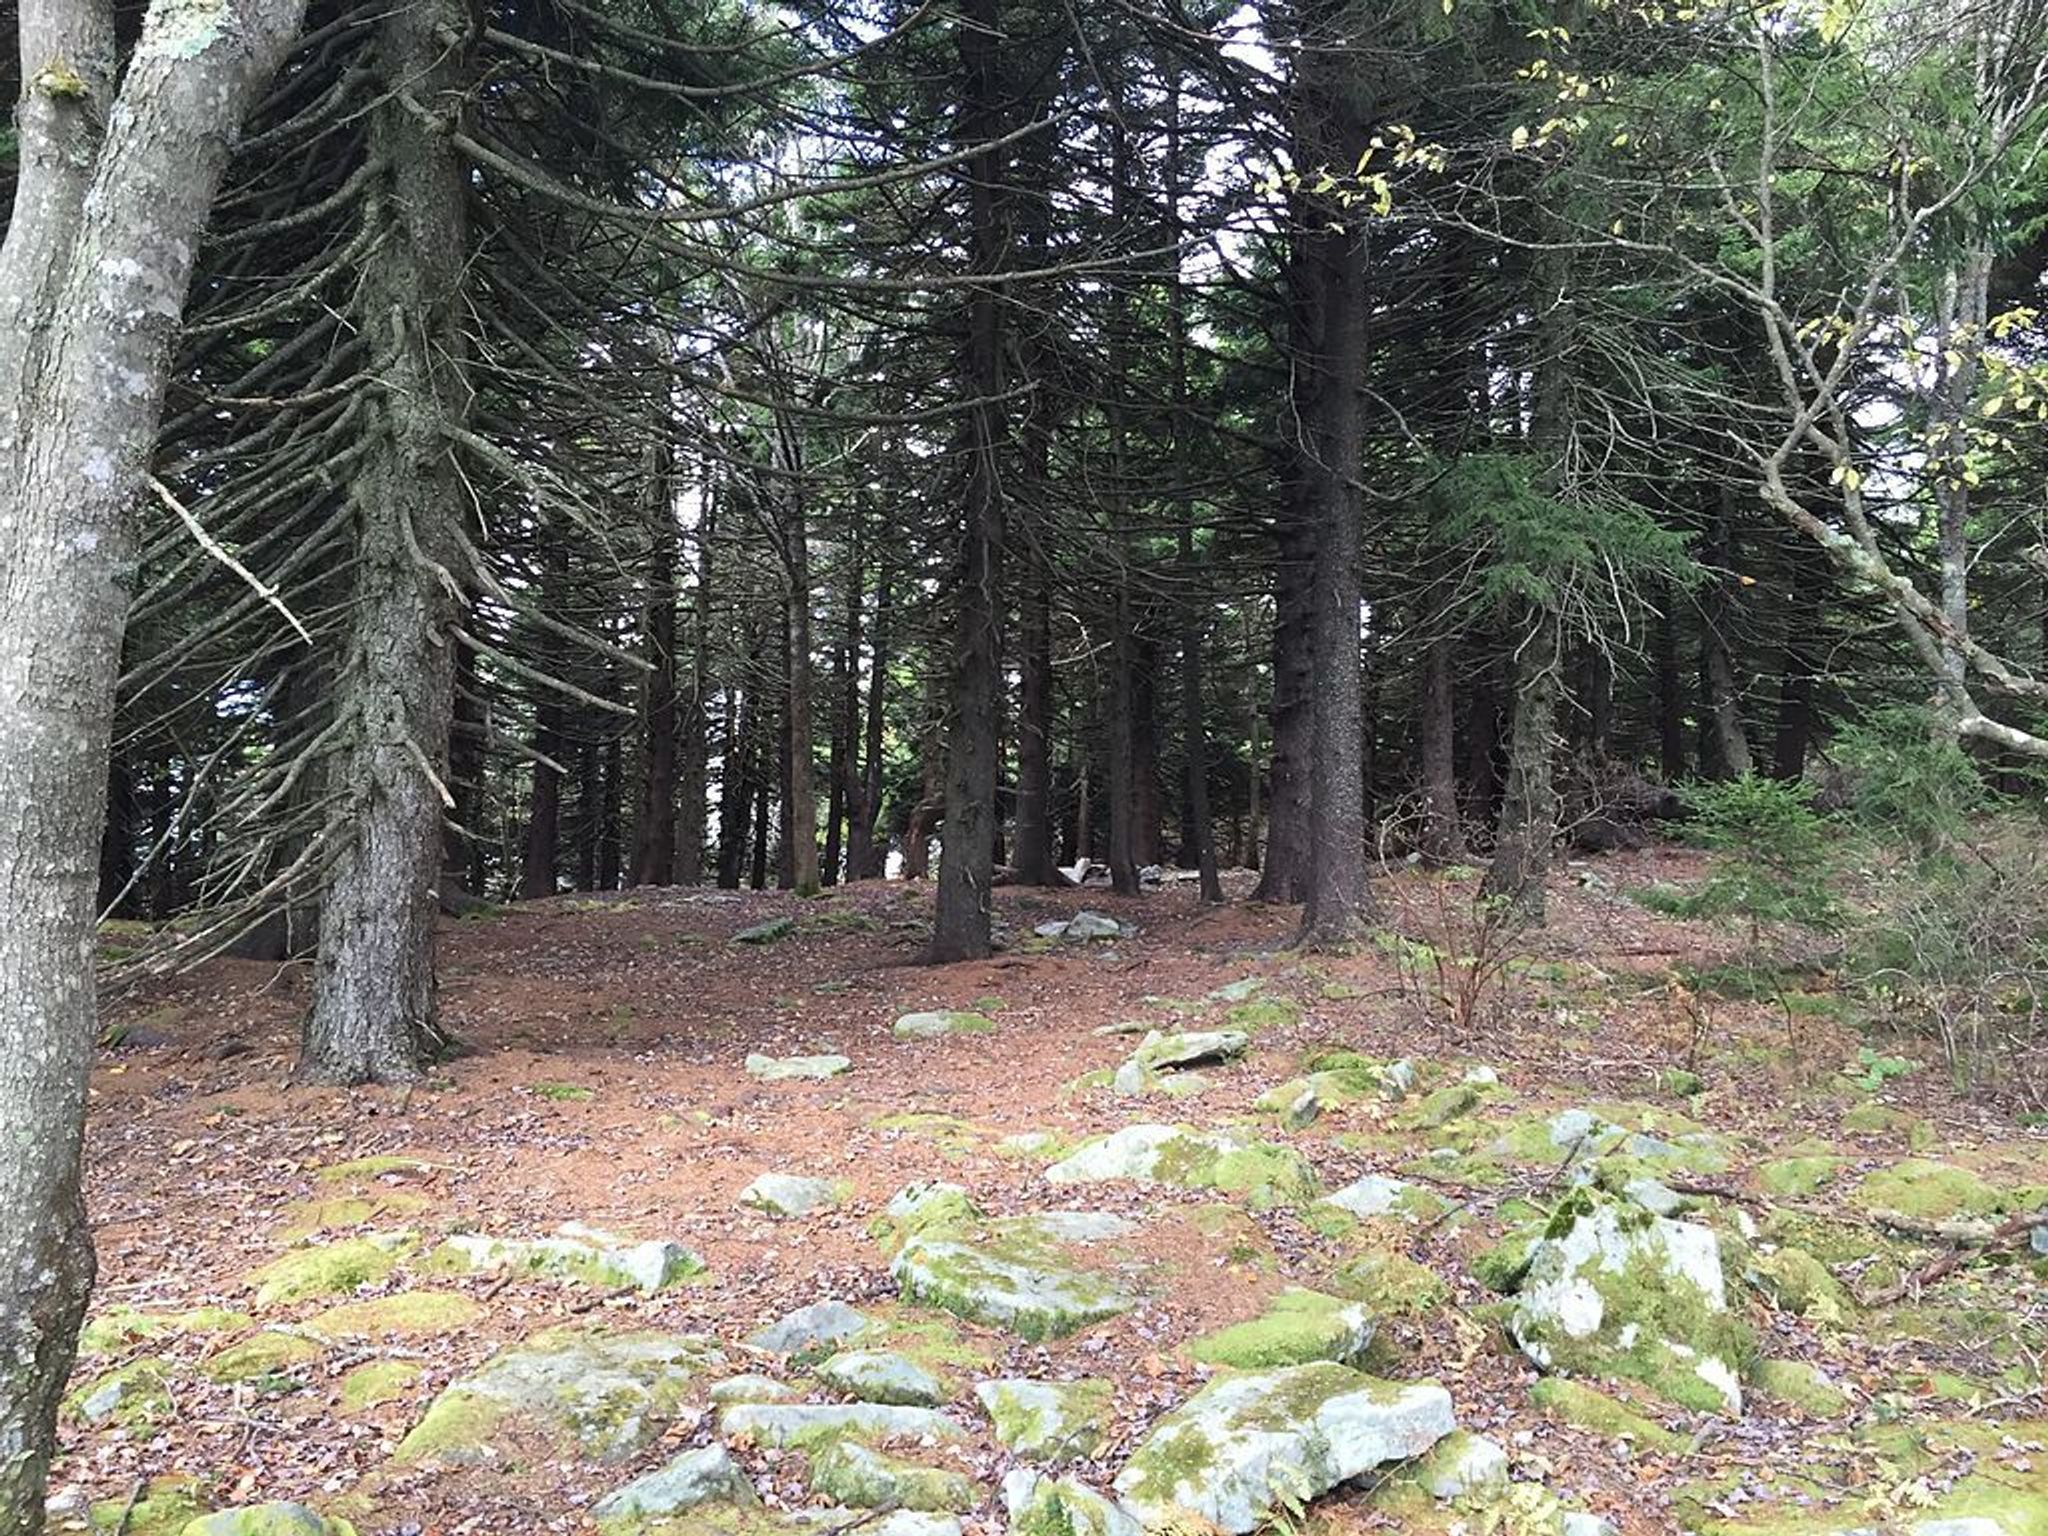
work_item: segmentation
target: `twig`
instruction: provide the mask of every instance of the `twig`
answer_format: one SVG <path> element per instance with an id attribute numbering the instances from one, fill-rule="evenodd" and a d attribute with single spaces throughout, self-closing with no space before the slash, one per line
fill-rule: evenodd
<path id="1" fill-rule="evenodd" d="M 314 644 L 313 636 L 283 601 L 274 587 L 267 586 L 214 539 L 160 479 L 152 475 L 148 480 L 151 489 L 177 516 L 203 549 L 239 577 L 259 596 L 279 613 L 309 646 Z"/>
<path id="2" fill-rule="evenodd" d="M 1957 1245 L 1937 1255 L 1884 1292 L 1863 1300 L 1865 1306 L 1886 1306 L 1915 1294 L 1926 1286 L 1961 1268 L 1976 1252 L 2005 1245 L 2048 1220 L 2048 1211 L 2033 1211 L 2012 1216 L 1992 1229 L 1979 1241 L 1970 1241 L 1957 1237 Z"/>

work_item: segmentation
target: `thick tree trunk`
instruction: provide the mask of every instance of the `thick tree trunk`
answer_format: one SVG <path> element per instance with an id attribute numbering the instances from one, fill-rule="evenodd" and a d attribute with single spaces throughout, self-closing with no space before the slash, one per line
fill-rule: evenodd
<path id="1" fill-rule="evenodd" d="M 794 423 L 782 425 L 777 437 L 788 444 L 782 460 L 787 473 L 782 486 L 786 622 L 785 783 L 783 830 L 787 883 L 801 896 L 817 895 L 820 881 L 814 754 L 814 696 L 807 488 L 802 480 L 799 429 Z"/>
<path id="2" fill-rule="evenodd" d="M 641 698 L 641 783 L 630 884 L 664 886 L 675 882 L 679 763 L 676 592 L 677 535 L 672 493 L 671 458 L 665 444 L 650 449 L 646 493 L 650 541 L 647 560 L 647 588 L 641 626 L 647 670 Z"/>
<path id="3" fill-rule="evenodd" d="M 112 5 L 100 0 L 22 0 L 17 9 L 20 72 L 15 200 L 0 254 L 0 584 L 9 612 L 0 632 L 0 956 L 0 1367 L 0 1536 L 30 1536 L 41 1529 L 55 1419 L 93 1277 L 93 1256 L 80 1195 L 80 1154 L 95 1017 L 92 968 L 97 871 L 121 634 L 138 547 L 134 516 L 161 416 L 169 357 L 204 224 L 242 117 L 274 70 L 301 18 L 301 0 L 235 0 L 215 6 L 154 3 L 124 72 L 117 58 Z"/>
<path id="4" fill-rule="evenodd" d="M 372 118 L 371 150 L 385 169 L 366 206 L 383 231 L 363 279 L 361 315 L 374 352 L 372 408 L 381 418 L 372 449 L 350 487 L 358 526 L 350 641 L 340 676 L 341 707 L 353 720 L 332 781 L 353 795 L 350 831 L 332 865 L 321 917 L 317 964 L 298 1071 L 302 1079 L 332 1083 L 397 1082 L 417 1077 L 423 1052 L 440 1043 L 435 984 L 434 926 L 446 791 L 457 603 L 445 583 L 464 568 L 460 489 L 446 431 L 469 412 L 461 290 L 466 257 L 465 170 L 448 138 L 396 100 L 384 100 Z M 461 100 L 465 63 L 439 33 L 462 34 L 468 15 L 452 0 L 423 0 L 387 14 L 378 41 L 382 77 L 437 112 Z"/>
<path id="5" fill-rule="evenodd" d="M 1482 886 L 1485 895 L 1505 900 L 1532 919 L 1541 921 L 1545 910 L 1545 890 L 1557 833 L 1558 815 L 1553 766 L 1556 746 L 1560 656 L 1559 620 L 1554 609 L 1531 613 L 1528 633 L 1514 660 L 1515 698 L 1507 777 L 1494 856 Z"/>
<path id="6" fill-rule="evenodd" d="M 1733 548 L 1734 486 L 1725 484 L 1716 491 L 1704 553 L 1710 571 L 1702 605 L 1701 678 L 1704 705 L 1701 722 L 1703 771 L 1717 778 L 1740 778 L 1752 772 L 1753 761 L 1744 727 L 1733 660 L 1725 632 L 1733 614 L 1728 597 L 1728 584 L 1732 579 Z"/>
<path id="7" fill-rule="evenodd" d="M 1458 800 L 1456 761 L 1456 640 L 1441 634 L 1428 641 L 1422 656 L 1422 690 L 1419 738 L 1421 821 L 1419 852 L 1431 863 L 1450 866 L 1467 857 Z"/>
<path id="8" fill-rule="evenodd" d="M 1290 506 L 1279 536 L 1276 575 L 1275 625 L 1272 641 L 1272 744 L 1265 852 L 1255 900 L 1277 903 L 1303 902 L 1307 889 L 1309 768 L 1313 730 L 1310 702 L 1314 672 L 1309 591 L 1313 562 L 1312 541 L 1298 508 Z"/>
<path id="9" fill-rule="evenodd" d="M 995 723 L 999 679 L 1000 565 L 1006 523 L 999 454 L 1005 431 L 1001 292 L 990 286 L 969 290 L 964 381 L 966 398 L 966 485 L 962 558 L 956 588 L 956 666 L 951 704 L 941 866 L 928 960 L 936 964 L 984 957 L 990 952 L 997 775 Z M 964 0 L 956 42 L 962 71 L 964 137 L 983 146 L 968 164 L 970 264 L 975 274 L 997 274 L 1006 263 L 1008 238 L 1004 213 L 1005 151 L 993 143 L 1005 130 L 1001 70 L 1002 0 Z"/>

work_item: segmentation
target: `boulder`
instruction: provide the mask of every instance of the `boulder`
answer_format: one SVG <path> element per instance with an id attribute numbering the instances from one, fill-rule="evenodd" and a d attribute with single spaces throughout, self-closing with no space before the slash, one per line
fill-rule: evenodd
<path id="1" fill-rule="evenodd" d="M 848 1057 L 838 1054 L 822 1054 L 775 1058 L 759 1053 L 751 1053 L 745 1058 L 744 1067 L 749 1075 L 764 1081 L 821 1080 L 842 1075 L 851 1069 L 852 1063 Z"/>
<path id="2" fill-rule="evenodd" d="M 608 1536 L 631 1536 L 644 1522 L 677 1515 L 707 1504 L 728 1504 L 747 1510 L 759 1505 L 757 1491 L 723 1445 L 715 1444 L 683 1453 L 598 1500 L 590 1511 L 601 1532 Z"/>
<path id="3" fill-rule="evenodd" d="M 994 1020 L 979 1012 L 958 1010 L 911 1012 L 898 1017 L 892 1025 L 892 1034 L 898 1039 L 929 1039 L 961 1034 L 983 1034 L 993 1032 L 997 1027 Z"/>
<path id="4" fill-rule="evenodd" d="M 1746 1326 L 1728 1308 L 1719 1243 L 1711 1228 L 1658 1216 L 1583 1187 L 1567 1197 L 1533 1250 L 1512 1307 L 1508 1328 L 1525 1355 L 1544 1371 L 1635 1380 L 1684 1407 L 1740 1414 L 1740 1376 L 1754 1346 Z"/>
<path id="5" fill-rule="evenodd" d="M 1251 1369 L 1298 1365 L 1316 1361 L 1356 1362 L 1376 1335 L 1376 1321 L 1369 1307 L 1305 1289 L 1291 1288 L 1276 1295 L 1261 1316 L 1195 1339 L 1188 1349 L 1195 1359 L 1208 1364 Z"/>
<path id="6" fill-rule="evenodd" d="M 865 1335 L 874 1326 L 866 1316 L 844 1302 L 829 1300 L 806 1304 L 748 1336 L 747 1346 L 773 1354 L 797 1357 L 828 1353 Z"/>
<path id="7" fill-rule="evenodd" d="M 1144 1536 L 1140 1522 L 1104 1495 L 1071 1479 L 1053 1479 L 1027 1467 L 1010 1471 L 1002 1482 L 1002 1496 L 1011 1536 Z"/>
<path id="8" fill-rule="evenodd" d="M 1105 1380 L 1047 1381 L 1024 1378 L 1009 1378 L 979 1382 L 974 1390 L 990 1420 L 995 1439 L 1020 1460 L 1048 1464 L 1092 1459 L 1105 1442 L 1114 1398 L 1114 1384 Z"/>
<path id="9" fill-rule="evenodd" d="M 1045 1223 L 1043 1218 L 1024 1217 L 972 1226 L 928 1228 L 903 1244 L 890 1269 L 905 1300 L 944 1309 L 966 1319 L 1004 1328 L 1034 1341 L 1063 1336 L 1130 1309 L 1137 1300 L 1112 1276 L 1084 1266 L 1067 1251 L 1070 1244 L 1093 1240 Z"/>
<path id="10" fill-rule="evenodd" d="M 1156 1425 L 1114 1482 L 1128 1510 L 1145 1524 L 1162 1524 L 1184 1509 L 1237 1536 L 1376 1468 L 1422 1455 L 1455 1429 L 1449 1394 L 1434 1383 L 1401 1384 L 1379 1380 L 1342 1365 L 1321 1363 L 1219 1377 Z"/>
<path id="11" fill-rule="evenodd" d="M 847 1438 L 866 1441 L 908 1440 L 947 1442 L 964 1440 L 968 1433 L 957 1420 L 930 1408 L 863 1403 L 837 1404 L 781 1404 L 743 1403 L 723 1407 L 718 1414 L 718 1432 L 727 1438 L 744 1437 L 768 1446 L 808 1448 Z"/>
<path id="12" fill-rule="evenodd" d="M 739 1195 L 740 1204 L 779 1218 L 798 1218 L 840 1204 L 852 1191 L 847 1180 L 793 1175 L 769 1172 L 759 1175 Z"/>
<path id="13" fill-rule="evenodd" d="M 980 1492 L 973 1480 L 960 1472 L 897 1458 L 848 1438 L 826 1442 L 812 1456 L 810 1481 L 813 1491 L 839 1504 L 861 1509 L 901 1509 L 931 1513 L 966 1512 L 980 1502 Z"/>
<path id="14" fill-rule="evenodd" d="M 936 1407 L 949 1401 L 953 1394 L 946 1383 L 926 1366 L 904 1354 L 886 1350 L 852 1350 L 835 1353 L 816 1368 L 817 1379 L 836 1390 L 865 1402 L 910 1406 Z"/>
<path id="15" fill-rule="evenodd" d="M 271 1502 L 218 1511 L 193 1520 L 183 1527 L 181 1536 L 354 1536 L 354 1527 L 344 1520 L 323 1516 L 305 1505 L 292 1502 Z"/>
<path id="16" fill-rule="evenodd" d="M 1079 1184 L 1128 1180 L 1245 1195 L 1253 1206 L 1265 1208 L 1313 1199 L 1317 1186 L 1313 1169 L 1299 1153 L 1287 1147 L 1225 1133 L 1198 1131 L 1183 1125 L 1140 1124 L 1126 1127 L 1109 1136 L 1088 1142 L 1046 1170 L 1045 1178 L 1052 1184 Z"/>
<path id="17" fill-rule="evenodd" d="M 638 1241 L 570 1222 L 553 1236 L 535 1239 L 499 1238 L 467 1233 L 449 1238 L 429 1257 L 429 1267 L 445 1271 L 513 1270 L 611 1289 L 636 1289 L 646 1294 L 661 1292 L 703 1272 L 703 1259 L 681 1243 L 668 1240 Z"/>
<path id="18" fill-rule="evenodd" d="M 1112 1084 L 1118 1093 L 1138 1095 L 1160 1085 L 1161 1075 L 1188 1067 L 1232 1061 L 1243 1055 L 1250 1042 L 1249 1035 L 1236 1029 L 1171 1033 L 1150 1032 L 1116 1072 Z"/>
<path id="19" fill-rule="evenodd" d="M 477 1371 L 450 1384 L 394 1453 L 396 1462 L 437 1465 L 481 1464 L 499 1459 L 504 1437 L 531 1437 L 605 1464 L 634 1458 L 691 1411 L 686 1400 L 700 1373 L 724 1363 L 716 1342 L 701 1336 L 555 1329 L 541 1333 L 492 1357 Z"/>
<path id="20" fill-rule="evenodd" d="M 1413 1222 L 1427 1221 L 1443 1215 L 1449 1204 L 1433 1190 L 1406 1180 L 1374 1174 L 1368 1174 L 1321 1198 L 1316 1204 L 1319 1210 L 1325 1208 L 1363 1219 L 1392 1218 Z"/>

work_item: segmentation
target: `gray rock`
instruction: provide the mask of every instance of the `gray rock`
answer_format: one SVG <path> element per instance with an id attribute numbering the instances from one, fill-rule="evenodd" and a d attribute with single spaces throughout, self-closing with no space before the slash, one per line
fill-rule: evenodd
<path id="1" fill-rule="evenodd" d="M 743 929 L 733 934 L 733 942 L 754 945 L 767 944 L 783 938 L 794 932 L 796 925 L 794 919 L 783 915 Z"/>
<path id="2" fill-rule="evenodd" d="M 794 1387 L 764 1374 L 750 1373 L 729 1378 L 712 1386 L 709 1395 L 712 1402 L 719 1405 L 734 1403 L 770 1403 L 788 1401 L 800 1396 Z"/>
<path id="3" fill-rule="evenodd" d="M 1036 925 L 1033 932 L 1040 937 L 1060 939 L 1067 942 L 1085 942 L 1117 939 L 1132 931 L 1113 917 L 1089 910 L 1083 910 L 1070 919 L 1050 921 Z"/>
<path id="4" fill-rule="evenodd" d="M 683 1452 L 661 1467 L 634 1480 L 600 1499 L 590 1511 L 602 1530 L 610 1523 L 679 1514 L 704 1504 L 722 1503 L 751 1508 L 760 1502 L 752 1484 L 721 1443 Z"/>
<path id="5" fill-rule="evenodd" d="M 1424 1487 L 1435 1497 L 1442 1500 L 1489 1498 L 1504 1491 L 1509 1481 L 1509 1459 L 1505 1450 L 1490 1438 L 1459 1429 L 1439 1442 L 1418 1464 L 1417 1471 Z"/>
<path id="6" fill-rule="evenodd" d="M 1045 1177 L 1052 1184 L 1078 1184 L 1127 1180 L 1162 1183 L 1248 1195 L 1254 1205 L 1275 1205 L 1312 1199 L 1316 1183 L 1313 1169 L 1294 1149 L 1223 1133 L 1198 1131 L 1183 1125 L 1137 1124 L 1085 1144 L 1046 1170 Z"/>
<path id="7" fill-rule="evenodd" d="M 561 1227 L 555 1236 L 538 1239 L 515 1239 L 466 1234 L 449 1238 L 431 1255 L 432 1263 L 443 1267 L 470 1270 L 517 1270 L 611 1288 L 630 1287 L 652 1295 L 701 1273 L 706 1268 L 701 1257 L 680 1243 L 661 1239 L 638 1242 L 572 1222 Z"/>
<path id="8" fill-rule="evenodd" d="M 1033 1341 L 1062 1336 L 1130 1309 L 1137 1302 L 1113 1278 L 1070 1262 L 1043 1229 L 1028 1218 L 1013 1223 L 992 1223 L 973 1232 L 943 1232 L 913 1237 L 899 1252 L 890 1270 L 906 1300 L 942 1308 L 966 1319 L 1005 1328 Z"/>
<path id="9" fill-rule="evenodd" d="M 766 1446 L 805 1447 L 844 1437 L 874 1440 L 906 1439 L 939 1442 L 963 1441 L 968 1434 L 961 1422 L 930 1408 L 864 1403 L 844 1404 L 732 1404 L 719 1410 L 718 1431 L 727 1438 L 744 1435 Z"/>
<path id="10" fill-rule="evenodd" d="M 892 1457 L 854 1440 L 841 1439 L 824 1443 L 811 1457 L 811 1484 L 813 1491 L 839 1504 L 863 1509 L 903 1509 L 930 1513 L 962 1512 L 980 1503 L 980 1492 L 973 1480 L 960 1472 Z"/>
<path id="11" fill-rule="evenodd" d="M 1165 1034 L 1153 1030 L 1118 1069 L 1112 1083 L 1117 1092 L 1134 1096 L 1162 1086 L 1162 1076 L 1191 1066 L 1229 1062 L 1243 1055 L 1251 1037 L 1239 1030 L 1216 1030 Z"/>
<path id="12" fill-rule="evenodd" d="M 1140 1522 L 1105 1496 L 1071 1479 L 1053 1479 L 1027 1467 L 1010 1471 L 1002 1482 L 1002 1495 L 1010 1530 L 1063 1532 L 1068 1536 L 1143 1536 Z"/>
<path id="13" fill-rule="evenodd" d="M 1339 1364 L 1321 1363 L 1220 1377 L 1157 1424 L 1114 1482 L 1127 1510 L 1146 1524 L 1163 1523 L 1177 1507 L 1195 1513 L 1235 1536 L 1258 1529 L 1277 1513 L 1305 1503 L 1379 1466 L 1419 1456 L 1455 1429 L 1449 1394 L 1433 1383 L 1401 1384 L 1378 1380 Z"/>
<path id="14" fill-rule="evenodd" d="M 1317 1204 L 1331 1206 L 1355 1216 L 1371 1218 L 1406 1212 L 1414 1207 L 1420 1196 L 1432 1201 L 1436 1198 L 1432 1193 L 1411 1182 L 1386 1176 L 1369 1174 L 1323 1197 Z"/>
<path id="15" fill-rule="evenodd" d="M 798 1356 L 832 1351 L 863 1336 L 873 1325 L 863 1314 L 843 1302 L 828 1300 L 805 1305 L 749 1335 L 746 1341 L 750 1347 L 779 1355 Z"/>
<path id="16" fill-rule="evenodd" d="M 989 1417 L 996 1440 L 1021 1460 L 1053 1464 L 1092 1459 L 1106 1439 L 1114 1393 L 1112 1382 L 1094 1379 L 1062 1382 L 1009 1378 L 979 1382 L 974 1390 Z"/>
<path id="17" fill-rule="evenodd" d="M 945 1382 L 923 1364 L 900 1352 L 881 1350 L 855 1350 L 836 1353 L 817 1367 L 815 1375 L 828 1386 L 866 1402 L 897 1405 L 935 1407 L 946 1403 L 952 1395 Z"/>
<path id="18" fill-rule="evenodd" d="M 1249 1001 L 1266 986 L 1263 978 L 1252 976 L 1219 986 L 1206 994 L 1207 1000 L 1221 1003 L 1234 1004 Z"/>
<path id="19" fill-rule="evenodd" d="M 899 1039 L 928 1039 L 960 1034 L 981 1034 L 993 1032 L 996 1028 L 995 1021 L 978 1012 L 956 1010 L 912 1012 L 902 1015 L 893 1022 L 892 1034 Z"/>
<path id="20" fill-rule="evenodd" d="M 575 1450 L 590 1460 L 611 1463 L 630 1459 L 693 1412 L 685 1398 L 699 1374 L 724 1362 L 714 1340 L 692 1335 L 585 1332 L 557 1328 L 498 1353 L 473 1374 L 457 1379 L 437 1398 L 394 1454 L 398 1462 L 458 1466 L 496 1461 L 504 1433 L 532 1435 Z"/>
<path id="21" fill-rule="evenodd" d="M 1619 1527 L 1605 1518 L 1588 1512 L 1578 1511 L 1564 1514 L 1561 1521 L 1560 1536 L 1619 1536 Z M 1936 1536 L 1924 1524 L 1913 1528 L 1914 1536 Z"/>
<path id="22" fill-rule="evenodd" d="M 226 1509 L 195 1519 L 184 1526 L 181 1536 L 339 1536 L 348 1528 L 327 1519 L 301 1503 L 279 1501 Z"/>
<path id="23" fill-rule="evenodd" d="M 743 1190 L 739 1198 L 741 1204 L 781 1218 L 797 1218 L 837 1205 L 847 1195 L 847 1181 L 769 1172 L 760 1175 Z"/>
<path id="24" fill-rule="evenodd" d="M 762 1081 L 817 1080 L 830 1079 L 851 1070 L 852 1063 L 848 1057 L 838 1054 L 822 1054 L 775 1058 L 759 1053 L 751 1053 L 745 1059 L 744 1067 L 748 1074 Z"/>

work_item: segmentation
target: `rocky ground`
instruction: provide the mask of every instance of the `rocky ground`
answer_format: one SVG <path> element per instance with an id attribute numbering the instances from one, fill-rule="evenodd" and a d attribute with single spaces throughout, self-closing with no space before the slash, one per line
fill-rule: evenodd
<path id="1" fill-rule="evenodd" d="M 1910 1531 L 1920 1536 L 2048 1534 L 2048 1412 L 2038 1398 L 2048 1314 L 2029 1220 L 2048 1194 L 2043 1138 L 1994 1105 L 1959 1100 L 1906 1043 L 1867 1040 L 1823 971 L 1750 1002 L 1728 978 L 1735 937 L 1651 913 L 1628 893 L 1697 871 L 1666 851 L 1576 868 L 1545 932 L 1520 938 L 1467 1009 L 1469 879 L 1408 873 L 1382 883 L 1391 935 L 1348 957 L 1288 953 L 1289 910 L 1200 910 L 1184 886 L 1123 902 L 1096 891 L 999 893 L 1010 948 L 989 963 L 915 967 L 928 890 L 873 884 L 818 899 L 675 890 L 541 903 L 448 925 L 443 1006 L 471 1052 L 411 1093 L 331 1093 L 287 1086 L 301 971 L 223 961 L 119 1001 L 95 1085 L 90 1167 L 102 1282 L 67 1408 L 51 1527 L 137 1536 L 581 1531 L 706 1536 L 857 1530 L 892 1536 L 1285 1530 L 1545 1533 Z"/>

